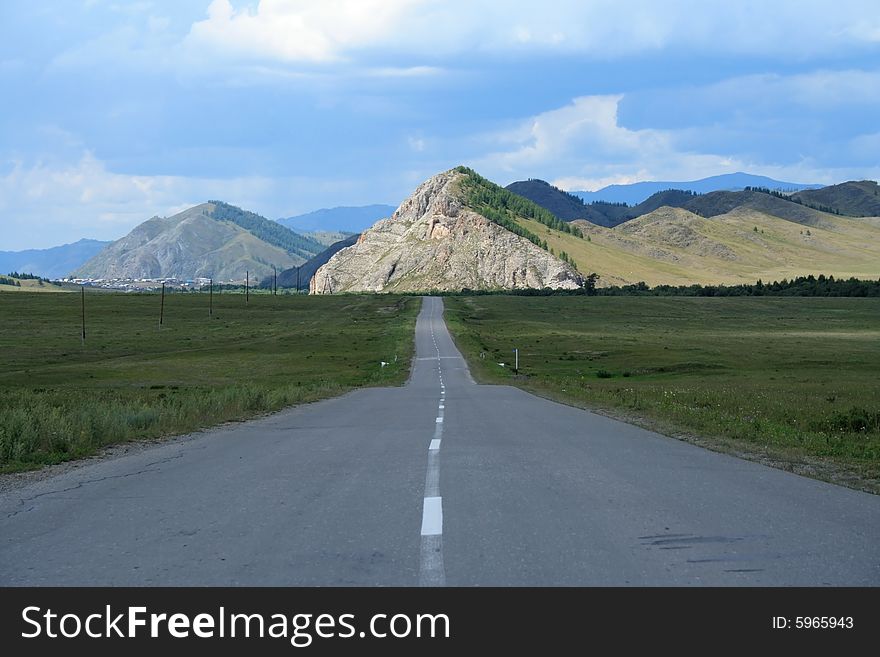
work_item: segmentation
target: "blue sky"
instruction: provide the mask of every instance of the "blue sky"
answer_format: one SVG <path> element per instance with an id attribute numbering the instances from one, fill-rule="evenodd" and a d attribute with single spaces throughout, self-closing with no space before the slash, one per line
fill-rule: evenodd
<path id="1" fill-rule="evenodd" d="M 571 190 L 644 180 L 692 179 L 741 170 L 791 181 L 828 183 L 880 176 L 880 14 L 871 0 L 724 2 L 625 0 L 294 0 L 58 1 L 2 0 L 0 14 L 0 250 L 46 247 L 86 237 L 114 240 L 145 219 L 218 198 L 275 218 L 331 206 L 400 202 L 423 178 L 464 162 L 500 184 L 535 176 Z"/>

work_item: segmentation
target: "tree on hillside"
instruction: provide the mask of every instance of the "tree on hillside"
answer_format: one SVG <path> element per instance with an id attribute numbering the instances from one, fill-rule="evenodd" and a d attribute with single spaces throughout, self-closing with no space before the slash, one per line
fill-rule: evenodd
<path id="1" fill-rule="evenodd" d="M 597 273 L 593 272 L 588 275 L 585 280 L 584 289 L 586 294 L 591 295 L 596 293 L 596 285 L 600 277 Z"/>

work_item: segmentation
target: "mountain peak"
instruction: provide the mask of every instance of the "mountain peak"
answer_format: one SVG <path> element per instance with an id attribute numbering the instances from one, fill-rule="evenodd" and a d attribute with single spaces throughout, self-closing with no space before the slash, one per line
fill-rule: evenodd
<path id="1" fill-rule="evenodd" d="M 98 279 L 175 278 L 185 280 L 200 278 L 212 278 L 217 281 L 243 281 L 248 274 L 255 279 L 273 273 L 273 267 L 280 271 L 300 264 L 326 248 L 315 240 L 297 234 L 275 222 L 222 201 L 208 201 L 166 218 L 155 217 L 140 224 L 127 235 L 108 246 L 74 272 L 76 277 Z"/>
<path id="2" fill-rule="evenodd" d="M 311 282 L 311 292 L 317 294 L 360 291 L 389 292 L 438 290 L 443 291 L 538 288 L 577 289 L 584 281 L 574 267 L 551 254 L 541 244 L 542 240 L 525 225 L 538 219 L 559 222 L 542 209 L 491 183 L 466 167 L 457 167 L 433 176 L 419 185 L 388 219 L 380 221 L 362 234 L 357 243 L 336 253 L 316 273 Z"/>
<path id="3" fill-rule="evenodd" d="M 525 181 L 519 181 L 512 183 L 506 187 L 507 190 L 530 200 L 553 213 L 558 218 L 567 221 L 578 219 L 594 219 L 589 210 L 581 199 L 558 188 L 545 181 L 538 179 L 529 179 Z"/>

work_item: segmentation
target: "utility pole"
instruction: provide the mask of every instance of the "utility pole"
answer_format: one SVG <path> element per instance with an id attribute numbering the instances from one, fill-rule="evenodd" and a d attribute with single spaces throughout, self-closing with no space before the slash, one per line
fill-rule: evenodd
<path id="1" fill-rule="evenodd" d="M 213 280 L 211 277 L 209 280 L 209 317 L 212 317 L 213 313 Z"/>
<path id="2" fill-rule="evenodd" d="M 273 265 L 273 295 L 277 295 L 277 270 L 275 265 Z"/>
<path id="3" fill-rule="evenodd" d="M 300 266 L 297 266 L 296 271 L 297 271 L 296 286 L 297 293 L 299 293 L 300 287 Z"/>
<path id="4" fill-rule="evenodd" d="M 82 330 L 81 332 L 82 340 L 83 346 L 86 338 L 85 317 L 85 294 L 84 296 L 85 288 L 84 284 L 81 288 L 81 317 L 82 321 L 81 326 Z"/>
<path id="5" fill-rule="evenodd" d="M 164 309 L 165 287 L 164 281 L 162 284 L 161 297 L 160 314 L 160 318 L 159 322 L 160 328 L 163 324 L 164 314 Z"/>
<path id="6" fill-rule="evenodd" d="M 249 271 L 246 271 L 246 304 L 249 303 Z"/>

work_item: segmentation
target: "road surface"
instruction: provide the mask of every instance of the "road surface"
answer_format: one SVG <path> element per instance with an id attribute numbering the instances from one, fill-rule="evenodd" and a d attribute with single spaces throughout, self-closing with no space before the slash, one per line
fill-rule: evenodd
<path id="1" fill-rule="evenodd" d="M 880 498 L 805 478 L 689 445 L 615 420 L 538 398 L 512 387 L 475 385 L 444 324 L 441 299 L 426 298 L 416 328 L 416 358 L 410 382 L 404 387 L 367 389 L 158 445 L 133 454 L 89 464 L 0 496 L 0 585 L 782 585 L 880 585 Z"/>

